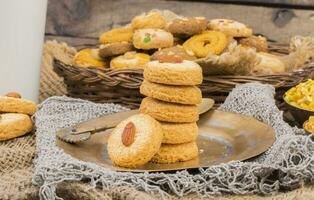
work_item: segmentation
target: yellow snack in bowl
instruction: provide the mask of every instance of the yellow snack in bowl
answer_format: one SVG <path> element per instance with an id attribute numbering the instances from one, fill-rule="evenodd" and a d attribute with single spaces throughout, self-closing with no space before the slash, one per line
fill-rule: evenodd
<path id="1" fill-rule="evenodd" d="M 123 55 L 113 58 L 110 63 L 110 68 L 115 69 L 143 69 L 144 65 L 146 65 L 150 60 L 150 56 L 147 54 L 142 53 L 138 53 L 134 51 L 130 51 L 132 52 L 127 52 Z"/>
<path id="2" fill-rule="evenodd" d="M 307 110 L 312 111 L 314 111 L 314 81 L 311 79 L 309 79 L 305 82 L 301 83 L 287 91 L 285 94 L 284 98 L 286 102 L 296 107 Z"/>
<path id="3" fill-rule="evenodd" d="M 314 134 L 314 116 L 310 116 L 309 120 L 304 124 L 304 129 L 308 131 L 309 132 Z"/>
<path id="4" fill-rule="evenodd" d="M 76 66 L 83 67 L 93 67 L 102 68 L 106 67 L 106 63 L 99 57 L 99 50 L 97 49 L 93 49 L 87 48 L 79 51 L 74 57 L 74 63 Z"/>

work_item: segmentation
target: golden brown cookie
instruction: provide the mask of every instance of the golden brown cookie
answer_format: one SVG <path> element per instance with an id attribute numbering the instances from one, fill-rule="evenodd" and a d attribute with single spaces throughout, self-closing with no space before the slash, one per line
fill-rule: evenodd
<path id="1" fill-rule="evenodd" d="M 143 113 L 147 114 L 160 121 L 169 122 L 188 123 L 195 122 L 199 119 L 198 108 L 196 105 L 187 105 L 172 103 L 166 102 L 151 98 L 152 97 L 147 97 L 142 100 L 139 111 Z"/>
<path id="2" fill-rule="evenodd" d="M 260 36 L 256 36 L 252 35 L 252 36 L 245 38 L 243 38 L 239 39 L 239 44 L 243 45 L 242 46 L 255 48 L 257 52 L 266 52 L 268 51 L 268 47 L 267 40 L 265 37 Z"/>
<path id="3" fill-rule="evenodd" d="M 100 36 L 99 41 L 101 44 L 105 44 L 119 42 L 132 42 L 133 30 L 130 28 L 123 27 L 121 28 L 115 28 L 109 31 L 105 32 Z"/>
<path id="4" fill-rule="evenodd" d="M 24 114 L 12 113 L 8 113 L 4 114 L 0 114 L 0 141 L 11 139 L 16 137 L 21 136 L 31 131 L 33 126 L 31 119 L 28 115 Z"/>
<path id="5" fill-rule="evenodd" d="M 141 85 L 140 88 L 140 93 L 146 96 L 150 97 L 164 101 L 169 102 L 183 104 L 191 104 L 189 105 L 197 104 L 201 103 L 202 99 L 202 95 L 201 91 L 198 87 L 194 86 L 178 86 L 159 84 L 151 82 L 147 80 L 144 80 Z"/>
<path id="6" fill-rule="evenodd" d="M 81 50 L 77 53 L 76 54 L 73 61 L 75 66 L 82 67 L 91 67 L 102 68 L 107 67 L 107 66 L 106 62 L 99 57 L 99 50 L 97 49 L 93 49 L 87 48 Z"/>
<path id="7" fill-rule="evenodd" d="M 191 142 L 196 140 L 198 135 L 198 127 L 196 123 L 195 122 L 191 123 L 176 123 L 160 122 L 161 124 L 162 129 L 163 133 L 163 138 L 162 143 L 173 144 L 177 144 Z"/>
<path id="8" fill-rule="evenodd" d="M 191 53 L 189 54 L 182 46 L 178 45 L 172 47 L 160 49 L 160 50 L 155 52 L 151 57 L 151 60 L 158 60 L 162 59 L 162 57 L 166 56 L 170 56 L 171 55 L 177 57 L 178 57 L 183 60 L 195 60 L 196 58 L 197 57 L 193 56 L 193 52 L 191 55 Z"/>
<path id="9" fill-rule="evenodd" d="M 196 34 L 200 34 L 202 32 L 206 30 L 207 26 L 207 22 L 206 18 L 202 17 L 188 17 L 190 18 L 185 17 L 183 18 L 177 18 L 171 21 L 167 24 L 167 30 L 175 36 L 180 37 L 186 37 L 191 36 Z"/>
<path id="10" fill-rule="evenodd" d="M 129 51 L 130 51 L 134 50 L 133 45 L 131 43 L 125 42 L 117 42 L 115 43 L 111 43 L 103 45 L 100 46 L 99 52 L 99 56 L 103 58 L 106 58 L 123 54 Z"/>
<path id="11" fill-rule="evenodd" d="M 153 11 L 146 14 L 140 15 L 133 18 L 131 22 L 131 25 L 133 29 L 154 28 L 162 29 L 164 28 L 166 24 L 166 20 L 165 19 L 159 12 Z"/>
<path id="12" fill-rule="evenodd" d="M 160 147 L 163 135 L 160 123 L 148 115 L 142 114 L 134 115 L 123 121 L 116 127 L 110 135 L 108 142 L 107 148 L 109 156 L 113 163 L 117 165 L 122 167 L 133 168 L 143 165 L 149 161 L 158 151 Z"/>
<path id="13" fill-rule="evenodd" d="M 29 115 L 33 115 L 36 111 L 37 107 L 35 103 L 31 101 L 23 99 L 11 97 L 1 97 L 0 95 L 0 113 L 20 113 Z"/>
<path id="14" fill-rule="evenodd" d="M 144 78 L 152 82 L 170 85 L 198 85 L 202 83 L 203 77 L 202 73 L 202 69 L 197 63 L 190 61 L 185 60 L 180 63 L 162 63 L 158 61 L 152 61 L 147 64 L 144 68 Z"/>
<path id="15" fill-rule="evenodd" d="M 198 148 L 196 142 L 188 142 L 190 143 L 176 144 L 162 144 L 158 153 L 154 155 L 154 156 L 151 160 L 151 162 L 160 163 L 172 163 L 186 161 L 191 160 L 197 157 L 198 157 L 199 151 L 198 153 Z"/>
<path id="16" fill-rule="evenodd" d="M 183 45 L 184 49 L 188 52 L 190 52 L 197 57 L 201 58 L 205 57 L 210 53 L 217 55 L 221 54 L 225 48 L 226 48 L 228 43 L 228 39 L 224 33 L 216 31 L 206 31 L 200 34 L 196 35 L 195 35 L 188 39 Z"/>
<path id="17" fill-rule="evenodd" d="M 214 20 L 210 20 L 208 24 L 208 29 L 211 30 L 220 31 L 229 36 L 236 37 L 248 37 L 252 35 L 252 29 L 248 28 L 246 25 L 236 21 L 228 19 L 212 19 Z"/>
<path id="18" fill-rule="evenodd" d="M 137 30 L 136 30 L 133 36 L 133 44 L 135 48 L 147 50 L 148 49 L 155 49 L 169 47 L 173 46 L 174 40 L 172 34 L 161 29 L 139 29 Z"/>
<path id="19" fill-rule="evenodd" d="M 150 60 L 150 56 L 147 54 L 142 53 L 138 53 L 134 51 L 130 52 L 128 52 L 123 55 L 113 58 L 110 63 L 110 68 L 115 69 L 143 69 L 144 65 L 146 65 Z"/>

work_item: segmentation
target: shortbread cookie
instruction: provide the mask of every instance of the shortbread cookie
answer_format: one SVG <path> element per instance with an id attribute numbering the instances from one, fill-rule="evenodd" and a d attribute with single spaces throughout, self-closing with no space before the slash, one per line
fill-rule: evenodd
<path id="1" fill-rule="evenodd" d="M 109 31 L 105 32 L 100 36 L 99 41 L 101 44 L 105 44 L 119 42 L 132 42 L 133 30 L 130 28 L 123 27 L 121 28 L 115 28 Z"/>
<path id="2" fill-rule="evenodd" d="M 116 43 L 111 43 L 103 45 L 100 46 L 99 55 L 100 57 L 105 58 L 106 58 L 123 54 L 134 49 L 132 43 L 124 42 L 114 42 Z"/>
<path id="3" fill-rule="evenodd" d="M 196 140 L 198 135 L 198 127 L 196 123 L 195 122 L 191 123 L 176 123 L 160 122 L 162 127 L 163 134 L 163 138 L 162 143 L 173 144 L 177 144 L 191 142 Z"/>
<path id="4" fill-rule="evenodd" d="M 175 36 L 182 37 L 186 37 L 201 33 L 206 30 L 207 26 L 207 22 L 206 18 L 202 17 L 188 17 L 190 18 L 185 17 L 183 18 L 177 18 L 171 21 L 167 24 L 167 30 Z"/>
<path id="5" fill-rule="evenodd" d="M 36 111 L 37 107 L 35 103 L 31 101 L 23 99 L 11 97 L 0 97 L 0 113 L 20 113 L 29 115 L 33 115 Z"/>
<path id="6" fill-rule="evenodd" d="M 195 122 L 199 119 L 198 108 L 196 105 L 186 105 L 166 102 L 151 98 L 152 97 L 147 97 L 142 100 L 140 107 L 140 112 L 143 113 L 147 114 L 160 121 L 169 122 L 188 123 Z"/>
<path id="7" fill-rule="evenodd" d="M 229 36 L 236 37 L 247 37 L 251 36 L 253 32 L 251 28 L 249 28 L 244 24 L 233 20 L 227 19 L 212 19 L 208 24 L 208 29 L 211 30 L 220 31 L 224 33 Z"/>
<path id="8" fill-rule="evenodd" d="M 202 73 L 202 69 L 197 63 L 190 61 L 185 60 L 180 63 L 173 63 L 165 62 L 167 63 L 162 63 L 158 61 L 152 61 L 147 64 L 144 68 L 144 78 L 152 82 L 165 84 L 172 85 L 198 85 L 202 83 L 203 77 Z"/>
<path id="9" fill-rule="evenodd" d="M 224 33 L 216 31 L 206 31 L 201 34 L 195 35 L 188 39 L 183 45 L 186 51 L 191 52 L 197 57 L 201 58 L 205 57 L 210 53 L 217 55 L 221 54 L 222 52 L 226 47 L 228 43 L 228 39 Z"/>
<path id="10" fill-rule="evenodd" d="M 251 36 L 247 38 L 243 38 L 239 39 L 239 44 L 243 45 L 242 46 L 254 48 L 259 52 L 266 52 L 268 51 L 268 47 L 267 40 L 265 37 L 259 36 Z"/>
<path id="11" fill-rule="evenodd" d="M 155 52 L 151 57 L 151 60 L 161 60 L 166 56 L 173 56 L 178 57 L 182 60 L 195 60 L 196 58 L 197 57 L 193 56 L 193 53 L 191 53 L 189 54 L 181 45 L 177 45 L 177 46 L 170 47 L 168 48 L 164 48 L 160 50 Z"/>
<path id="12" fill-rule="evenodd" d="M 140 30 L 136 30 L 133 36 L 133 45 L 138 49 L 145 49 L 143 50 L 151 49 L 155 49 L 169 47 L 173 46 L 174 40 L 174 39 L 171 33 L 165 31 L 160 29 L 138 29 Z"/>
<path id="13" fill-rule="evenodd" d="M 201 91 L 198 87 L 194 86 L 178 86 L 159 84 L 148 81 L 149 80 L 144 80 L 141 85 L 140 88 L 140 93 L 146 96 L 161 100 L 163 101 L 176 103 L 183 104 L 197 104 L 201 103 L 202 99 L 202 95 Z"/>
<path id="14" fill-rule="evenodd" d="M 0 114 L 0 141 L 11 139 L 16 137 L 21 136 L 31 131 L 33 126 L 31 119 L 28 115 L 24 114 L 12 113 L 8 113 L 4 114 Z"/>
<path id="15" fill-rule="evenodd" d="M 93 67 L 102 68 L 107 67 L 107 66 L 106 62 L 99 57 L 99 50 L 97 49 L 93 49 L 87 48 L 81 50 L 74 56 L 74 60 L 73 61 L 75 66 L 82 67 Z"/>
<path id="16" fill-rule="evenodd" d="M 110 63 L 110 68 L 115 69 L 143 69 L 143 68 L 150 60 L 150 56 L 147 54 L 141 53 L 137 53 L 134 51 L 130 52 L 128 52 L 123 55 L 113 58 Z"/>
<path id="17" fill-rule="evenodd" d="M 151 162 L 160 163 L 172 163 L 186 161 L 191 160 L 197 157 L 198 157 L 199 151 L 198 153 L 198 148 L 196 142 L 188 142 L 190 143 L 176 144 L 162 144 L 158 153 L 154 155 L 154 156 L 151 160 Z"/>
<path id="18" fill-rule="evenodd" d="M 133 29 L 154 28 L 162 29 L 164 28 L 166 24 L 166 20 L 165 19 L 159 12 L 153 11 L 146 14 L 140 15 L 133 18 L 131 22 L 131 25 Z"/>
<path id="19" fill-rule="evenodd" d="M 117 165 L 122 167 L 133 168 L 143 165 L 149 161 L 158 151 L 160 147 L 163 135 L 160 123 L 148 115 L 142 114 L 134 115 L 123 121 L 116 127 L 110 135 L 108 142 L 107 148 L 109 156 L 113 163 Z"/>

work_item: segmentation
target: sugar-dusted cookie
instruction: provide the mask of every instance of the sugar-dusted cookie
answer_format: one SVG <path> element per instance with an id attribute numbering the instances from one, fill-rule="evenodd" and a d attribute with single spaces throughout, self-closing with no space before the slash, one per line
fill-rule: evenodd
<path id="1" fill-rule="evenodd" d="M 202 95 L 201 91 L 198 87 L 194 86 L 179 86 L 160 84 L 151 82 L 147 80 L 144 80 L 141 85 L 140 88 L 140 93 L 146 96 L 161 100 L 168 102 L 170 102 L 182 104 L 197 104 L 201 103 L 202 99 Z"/>
<path id="2" fill-rule="evenodd" d="M 107 67 L 107 66 L 106 62 L 99 57 L 99 51 L 98 49 L 94 49 L 86 48 L 87 49 L 83 49 L 76 53 L 76 54 L 73 61 L 75 66 L 82 67 L 91 67 L 102 68 Z"/>
<path id="3" fill-rule="evenodd" d="M 151 160 L 151 162 L 162 163 L 173 163 L 178 162 L 191 160 L 197 157 L 198 157 L 199 151 L 198 153 L 198 148 L 196 142 L 188 142 L 190 143 L 176 144 L 162 144 L 158 153 L 154 155 L 154 156 Z"/>
<path id="4" fill-rule="evenodd" d="M 220 31 L 224 33 L 229 36 L 236 37 L 248 37 L 252 35 L 252 29 L 248 27 L 244 24 L 233 20 L 227 19 L 212 19 L 214 20 L 210 20 L 208 24 L 208 29 L 211 30 Z"/>
<path id="5" fill-rule="evenodd" d="M 179 59 L 177 63 L 171 63 L 171 60 L 167 61 L 168 60 L 158 61 L 152 61 L 147 64 L 144 68 L 144 78 L 152 82 L 171 85 L 198 85 L 202 83 L 203 77 L 202 72 L 202 68 L 196 63 L 191 61 L 183 60 L 183 61 Z M 168 59 L 173 59 L 172 57 Z"/>
<path id="6" fill-rule="evenodd" d="M 162 143 L 173 144 L 177 144 L 190 142 L 195 141 L 198 135 L 198 127 L 196 123 L 195 122 L 191 123 L 174 123 L 164 122 L 160 122 L 162 127 L 163 134 L 163 138 Z"/>
<path id="7" fill-rule="evenodd" d="M 181 18 L 178 18 L 174 19 L 167 24 L 167 30 L 173 34 L 175 36 L 182 37 L 186 37 L 191 36 L 196 34 L 200 34 L 202 32 L 206 30 L 207 26 L 207 22 L 206 18 L 202 17 L 185 17 Z"/>
<path id="8" fill-rule="evenodd" d="M 120 27 L 122 28 L 116 28 L 112 29 L 109 31 L 102 33 L 99 39 L 99 42 L 102 44 L 112 43 L 119 42 L 132 42 L 133 30 L 130 28 L 124 27 Z"/>
<path id="9" fill-rule="evenodd" d="M 29 115 L 33 115 L 36 111 L 37 107 L 35 103 L 31 101 L 23 99 L 12 97 L 3 96 L 1 97 L 0 95 L 0 113 L 20 113 Z"/>
<path id="10" fill-rule="evenodd" d="M 195 122 L 199 119 L 198 108 L 196 105 L 188 105 L 178 104 L 166 102 L 151 98 L 152 97 L 147 97 L 142 100 L 140 107 L 140 112 L 143 113 L 147 114 L 160 121 L 169 122 L 188 123 Z"/>
<path id="11" fill-rule="evenodd" d="M 121 167 L 134 168 L 138 166 L 143 165 L 149 161 L 158 151 L 160 147 L 163 135 L 160 123 L 148 115 L 142 114 L 134 115 L 123 121 L 116 127 L 110 135 L 108 142 L 107 148 L 109 156 L 113 163 Z"/>
<path id="12" fill-rule="evenodd" d="M 114 42 L 116 43 L 111 43 L 103 45 L 100 45 L 99 54 L 100 57 L 105 58 L 106 58 L 123 54 L 129 51 L 135 50 L 132 44 L 133 43 L 125 42 Z"/>
<path id="13" fill-rule="evenodd" d="M 31 119 L 28 115 L 24 114 L 14 113 L 8 113 L 4 114 L 0 114 L 0 141 L 11 139 L 16 137 L 21 136 L 31 131 L 33 126 Z"/>
<path id="14" fill-rule="evenodd" d="M 110 68 L 115 69 L 143 69 L 144 65 L 145 65 L 150 61 L 150 57 L 148 54 L 142 53 L 138 53 L 134 51 L 130 51 L 132 52 L 128 52 L 123 55 L 113 58 L 110 63 Z"/>
<path id="15" fill-rule="evenodd" d="M 163 29 L 164 28 L 166 24 L 166 20 L 165 19 L 160 13 L 161 12 L 153 11 L 146 14 L 144 14 L 134 17 L 131 22 L 131 25 L 133 29 L 153 28 Z"/>
<path id="16" fill-rule="evenodd" d="M 161 29 L 139 29 L 137 30 L 136 30 L 133 36 L 133 45 L 138 49 L 145 49 L 143 50 L 151 49 L 155 49 L 169 47 L 173 46 L 174 40 L 173 36 L 172 34 Z"/>
<path id="17" fill-rule="evenodd" d="M 193 56 L 193 53 L 191 53 L 189 54 L 181 45 L 177 45 L 172 47 L 160 49 L 160 50 L 155 52 L 151 57 L 151 60 L 162 60 L 163 57 L 168 56 L 174 56 L 179 58 L 183 60 L 195 60 L 196 58 L 197 57 Z"/>
<path id="18" fill-rule="evenodd" d="M 196 35 L 195 35 L 188 39 L 183 45 L 184 49 L 189 52 L 191 52 L 197 57 L 201 58 L 205 57 L 210 53 L 217 55 L 219 55 L 226 47 L 228 43 L 228 39 L 224 33 L 216 31 L 206 31 L 200 34 Z"/>
<path id="19" fill-rule="evenodd" d="M 240 38 L 239 40 L 239 44 L 243 45 L 242 46 L 254 48 L 259 52 L 266 52 L 268 51 L 268 47 L 267 40 L 265 37 L 261 36 L 256 36 L 252 35 L 252 36 L 245 38 Z"/>

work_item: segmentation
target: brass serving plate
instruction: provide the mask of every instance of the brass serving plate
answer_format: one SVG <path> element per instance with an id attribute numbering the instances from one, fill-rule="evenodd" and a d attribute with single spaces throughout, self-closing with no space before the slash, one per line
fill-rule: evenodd
<path id="1" fill-rule="evenodd" d="M 161 164 L 149 163 L 141 167 L 134 169 L 121 168 L 114 165 L 109 158 L 106 149 L 106 144 L 110 131 L 110 130 L 102 132 L 96 133 L 87 141 L 76 144 L 70 144 L 57 139 L 57 145 L 73 157 L 83 161 L 95 163 L 109 169 L 117 171 L 145 172 L 167 171 L 198 168 L 202 167 L 206 167 L 234 160 L 245 160 L 256 156 L 264 152 L 272 145 L 275 140 L 275 134 L 273 129 L 269 126 L 259 121 L 254 118 L 234 113 L 225 112 L 216 110 L 212 110 L 202 115 L 198 123 L 199 127 L 199 136 L 197 141 L 200 153 L 198 158 L 185 162 L 180 162 L 172 164 Z"/>

